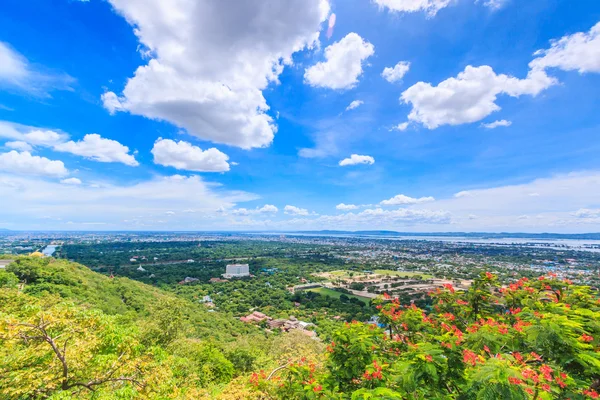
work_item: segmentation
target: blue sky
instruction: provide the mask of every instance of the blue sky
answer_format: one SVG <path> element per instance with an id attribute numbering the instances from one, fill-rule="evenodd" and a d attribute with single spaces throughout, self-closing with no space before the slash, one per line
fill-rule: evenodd
<path id="1" fill-rule="evenodd" d="M 0 18 L 0 182 L 3 186 L 0 228 L 16 229 L 115 230 L 243 230 L 388 229 L 403 231 L 476 231 L 587 232 L 600 230 L 600 111 L 600 5 L 597 1 L 537 0 L 311 0 L 227 2 L 222 1 L 100 0 L 5 0 Z"/>

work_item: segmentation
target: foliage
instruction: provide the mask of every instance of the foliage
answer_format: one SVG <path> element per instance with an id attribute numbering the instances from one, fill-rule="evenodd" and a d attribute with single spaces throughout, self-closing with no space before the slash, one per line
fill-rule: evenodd
<path id="1" fill-rule="evenodd" d="M 296 399 L 323 398 L 378 399 L 572 399 L 597 398 L 600 385 L 600 306 L 596 295 L 589 287 L 577 286 L 566 280 L 562 281 L 550 276 L 531 281 L 525 278 L 506 287 L 500 287 L 496 276 L 488 272 L 481 275 L 466 292 L 459 292 L 449 285 L 430 294 L 433 299 L 433 310 L 429 313 L 413 305 L 405 306 L 387 296 L 379 302 L 380 320 L 387 328 L 382 329 L 356 322 L 350 323 L 335 333 L 327 348 L 328 356 L 322 368 L 312 364 L 294 363 L 276 372 L 277 380 L 272 376 L 253 375 L 249 382 L 257 390 L 279 398 Z"/>

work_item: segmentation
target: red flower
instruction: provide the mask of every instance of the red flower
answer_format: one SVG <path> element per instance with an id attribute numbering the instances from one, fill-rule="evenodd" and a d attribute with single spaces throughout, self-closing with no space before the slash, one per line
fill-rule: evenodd
<path id="1" fill-rule="evenodd" d="M 549 392 L 551 391 L 550 386 L 551 385 L 546 384 L 542 384 L 544 385 L 541 385 L 542 390 L 547 391 L 545 392 Z"/>
<path id="2" fill-rule="evenodd" d="M 388 293 L 384 293 L 383 296 L 385 300 L 386 298 L 386 300 L 391 298 L 391 297 Z"/>
<path id="3" fill-rule="evenodd" d="M 318 392 L 322 391 L 322 386 L 320 385 L 318 385 L 314 387 L 313 390 L 314 392 Z"/>
<path id="4" fill-rule="evenodd" d="M 541 356 L 534 352 L 531 352 L 530 354 L 532 357 L 538 361 L 542 361 L 542 360 Z"/>
<path id="5" fill-rule="evenodd" d="M 521 354 L 517 352 L 516 352 L 514 353 L 513 354 L 514 358 L 520 363 L 524 362 L 523 361 L 523 358 Z"/>
<path id="6" fill-rule="evenodd" d="M 491 280 L 495 277 L 494 276 L 492 273 L 488 272 L 485 273 L 487 279 Z"/>
<path id="7" fill-rule="evenodd" d="M 600 397 L 600 396 L 596 391 L 592 389 L 588 389 L 583 391 L 583 394 L 588 396 L 594 399 L 596 399 Z"/>
<path id="8" fill-rule="evenodd" d="M 581 336 L 581 340 L 588 343 L 593 341 L 595 339 L 591 336 L 586 334 L 584 334 Z"/>
<path id="9" fill-rule="evenodd" d="M 540 371 L 544 377 L 544 379 L 548 381 L 552 381 L 553 380 L 552 376 L 552 372 L 553 372 L 552 368 L 545 364 L 540 367 Z"/>
<path id="10" fill-rule="evenodd" d="M 455 290 L 452 284 L 443 284 L 443 287 L 449 290 L 451 293 L 455 293 Z"/>
<path id="11" fill-rule="evenodd" d="M 466 349 L 463 352 L 463 362 L 470 365 L 475 366 L 477 362 L 478 358 L 477 354 L 476 354 L 470 350 Z"/>
<path id="12" fill-rule="evenodd" d="M 517 385 L 519 385 L 523 384 L 523 381 L 521 379 L 514 377 L 509 377 L 508 379 L 509 383 Z"/>
<path id="13" fill-rule="evenodd" d="M 487 345 L 484 345 L 483 348 L 487 353 L 490 353 L 490 349 L 489 348 Z"/>
<path id="14" fill-rule="evenodd" d="M 430 355 L 426 355 L 425 357 L 428 362 L 433 362 L 433 357 Z"/>

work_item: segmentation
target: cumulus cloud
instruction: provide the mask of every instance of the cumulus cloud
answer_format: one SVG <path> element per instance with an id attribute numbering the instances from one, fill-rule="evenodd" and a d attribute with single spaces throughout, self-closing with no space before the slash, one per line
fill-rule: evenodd
<path id="1" fill-rule="evenodd" d="M 374 54 L 374 46 L 353 31 L 337 42 L 325 48 L 325 57 L 326 61 L 320 62 L 306 69 L 304 76 L 305 82 L 314 87 L 321 87 L 333 89 L 349 89 L 355 87 L 358 82 L 358 78 L 363 74 L 363 64 L 365 60 Z"/>
<path id="2" fill-rule="evenodd" d="M 443 125 L 457 125 L 479 121 L 496 111 L 501 109 L 496 103 L 497 96 L 503 94 L 513 97 L 524 95 L 536 96 L 542 91 L 557 83 L 556 79 L 550 77 L 541 69 L 531 69 L 525 79 L 520 79 L 503 74 L 496 74 L 490 66 L 482 66 L 478 67 L 468 66 L 455 78 L 450 78 L 433 87 L 430 83 L 419 82 L 407 89 L 400 97 L 403 102 L 412 105 L 412 109 L 408 117 L 410 121 L 419 122 L 431 130 Z"/>
<path id="3" fill-rule="evenodd" d="M 360 164 L 366 164 L 370 165 L 374 164 L 375 160 L 372 156 L 364 155 L 353 154 L 348 158 L 346 158 L 340 161 L 339 164 L 341 166 L 348 166 Z"/>
<path id="4" fill-rule="evenodd" d="M 23 91 L 35 96 L 44 97 L 49 97 L 49 92 L 53 90 L 72 90 L 70 86 L 74 81 L 73 78 L 65 74 L 55 73 L 48 71 L 44 71 L 44 68 L 32 65 L 24 56 L 15 50 L 5 42 L 0 42 L 0 88 L 5 88 L 11 90 Z"/>
<path id="5" fill-rule="evenodd" d="M 13 123 L 6 121 L 0 121 L 0 138 L 10 139 L 19 142 L 24 142 L 30 145 L 49 147 L 62 142 L 68 139 L 68 135 L 64 134 L 64 133 L 51 130 L 37 128 Z"/>
<path id="6" fill-rule="evenodd" d="M 581 73 L 593 72 L 600 73 L 600 21 L 587 32 L 580 32 L 570 35 L 565 36 L 552 42 L 550 49 L 540 50 L 534 54 L 539 57 L 533 60 L 530 64 L 531 69 L 538 69 L 557 68 L 566 71 L 571 71 L 575 70 Z"/>
<path id="7" fill-rule="evenodd" d="M 119 162 L 131 166 L 138 166 L 139 164 L 132 155 L 129 154 L 129 148 L 114 140 L 102 138 L 99 134 L 86 134 L 82 140 L 76 142 L 70 141 L 58 144 L 53 146 L 54 150 L 78 155 L 95 161 L 104 162 Z"/>
<path id="8" fill-rule="evenodd" d="M 27 151 L 19 152 L 13 150 L 9 152 L 0 154 L 0 170 L 17 174 L 36 175 L 51 177 L 61 177 L 67 175 L 68 171 L 65 167 L 63 162 L 58 160 L 51 160 L 47 158 L 33 155 Z"/>
<path id="9" fill-rule="evenodd" d="M 0 138 L 14 139 L 17 142 L 23 142 L 31 148 L 31 145 L 51 148 L 56 151 L 66 152 L 84 157 L 95 161 L 104 162 L 120 162 L 131 166 L 135 166 L 139 165 L 133 156 L 129 154 L 129 148 L 114 140 L 103 138 L 97 134 L 91 134 L 85 135 L 83 139 L 79 141 L 69 141 L 69 135 L 65 133 L 48 129 L 42 129 L 13 123 L 5 121 L 0 121 Z M 17 145 L 24 146 L 22 143 Z"/>
<path id="10" fill-rule="evenodd" d="M 203 151 L 202 149 L 187 142 L 183 141 L 176 142 L 172 140 L 159 138 L 155 143 L 151 151 L 154 157 L 154 162 L 160 165 L 173 167 L 182 170 L 186 170 L 202 172 L 220 172 L 229 171 L 228 156 L 215 148 L 211 148 Z"/>
<path id="11" fill-rule="evenodd" d="M 348 211 L 357 209 L 359 208 L 357 205 L 340 203 L 336 207 L 336 209 L 344 211 Z"/>
<path id="12" fill-rule="evenodd" d="M 393 67 L 385 67 L 381 75 L 384 79 L 391 83 L 397 82 L 401 80 L 406 74 L 410 68 L 410 62 L 404 61 L 400 61 Z"/>
<path id="13" fill-rule="evenodd" d="M 278 208 L 276 206 L 267 204 L 265 205 L 259 209 L 258 208 L 259 213 L 276 213 L 278 212 Z"/>
<path id="14" fill-rule="evenodd" d="M 24 134 L 23 135 L 23 139 L 30 144 L 48 147 L 56 145 L 68 139 L 68 135 L 58 132 L 50 130 L 42 130 L 36 129 Z"/>
<path id="15" fill-rule="evenodd" d="M 381 8 L 385 8 L 392 12 L 425 12 L 430 17 L 434 16 L 440 10 L 448 6 L 451 2 L 451 0 L 372 0 Z"/>
<path id="16" fill-rule="evenodd" d="M 346 111 L 352 110 L 357 108 L 363 104 L 364 104 L 364 102 L 360 100 L 354 100 L 346 107 Z"/>
<path id="17" fill-rule="evenodd" d="M 327 0 L 253 1 L 236 2 L 233 8 L 229 2 L 214 0 L 178 1 L 166 3 L 161 0 L 109 0 L 115 10 L 132 25 L 146 55 L 150 57 L 148 64 L 139 67 L 128 81 L 122 93 L 107 92 L 102 97 L 105 106 L 110 112 L 125 111 L 153 119 L 168 121 L 203 139 L 248 149 L 270 145 L 277 129 L 272 117 L 267 114 L 269 108 L 262 92 L 271 83 L 276 83 L 285 65 L 291 65 L 293 53 L 316 46 L 322 22 L 328 19 L 330 8 Z"/>
<path id="18" fill-rule="evenodd" d="M 483 127 L 487 129 L 494 129 L 498 127 L 508 127 L 512 125 L 512 122 L 507 120 L 499 120 L 489 123 L 483 123 L 482 126 Z"/>
<path id="19" fill-rule="evenodd" d="M 284 208 L 284 213 L 289 215 L 306 216 L 310 215 L 309 210 L 290 205 L 286 205 Z"/>
<path id="20" fill-rule="evenodd" d="M 401 205 L 406 205 L 417 204 L 435 201 L 435 197 L 428 197 L 414 198 L 401 194 L 399 194 L 387 200 L 384 200 L 379 204 L 388 206 Z"/>
<path id="21" fill-rule="evenodd" d="M 82 183 L 82 181 L 80 179 L 76 178 L 72 177 L 74 178 L 69 178 L 61 180 L 60 183 L 70 185 L 81 185 Z"/>
<path id="22" fill-rule="evenodd" d="M 12 149 L 22 151 L 26 151 L 31 152 L 34 148 L 29 144 L 23 141 L 11 141 L 5 143 L 5 146 Z"/>

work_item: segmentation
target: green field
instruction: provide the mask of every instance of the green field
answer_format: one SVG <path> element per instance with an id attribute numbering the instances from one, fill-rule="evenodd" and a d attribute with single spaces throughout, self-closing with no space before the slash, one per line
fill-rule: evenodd
<path id="1" fill-rule="evenodd" d="M 337 298 L 339 299 L 342 294 L 344 294 L 348 297 L 351 298 L 355 298 L 362 302 L 366 305 L 368 305 L 370 299 L 364 297 L 358 296 L 351 294 L 347 294 L 331 289 L 323 287 L 319 287 L 321 288 L 317 288 L 307 289 L 307 291 L 318 293 L 324 296 L 329 296 L 333 298 Z"/>
<path id="2" fill-rule="evenodd" d="M 411 278 L 418 276 L 422 276 L 424 280 L 425 279 L 429 279 L 433 278 L 433 276 L 426 274 L 425 274 L 418 272 L 401 271 L 383 270 L 375 270 L 373 272 L 379 275 L 399 276 L 402 277 L 407 276 Z"/>

